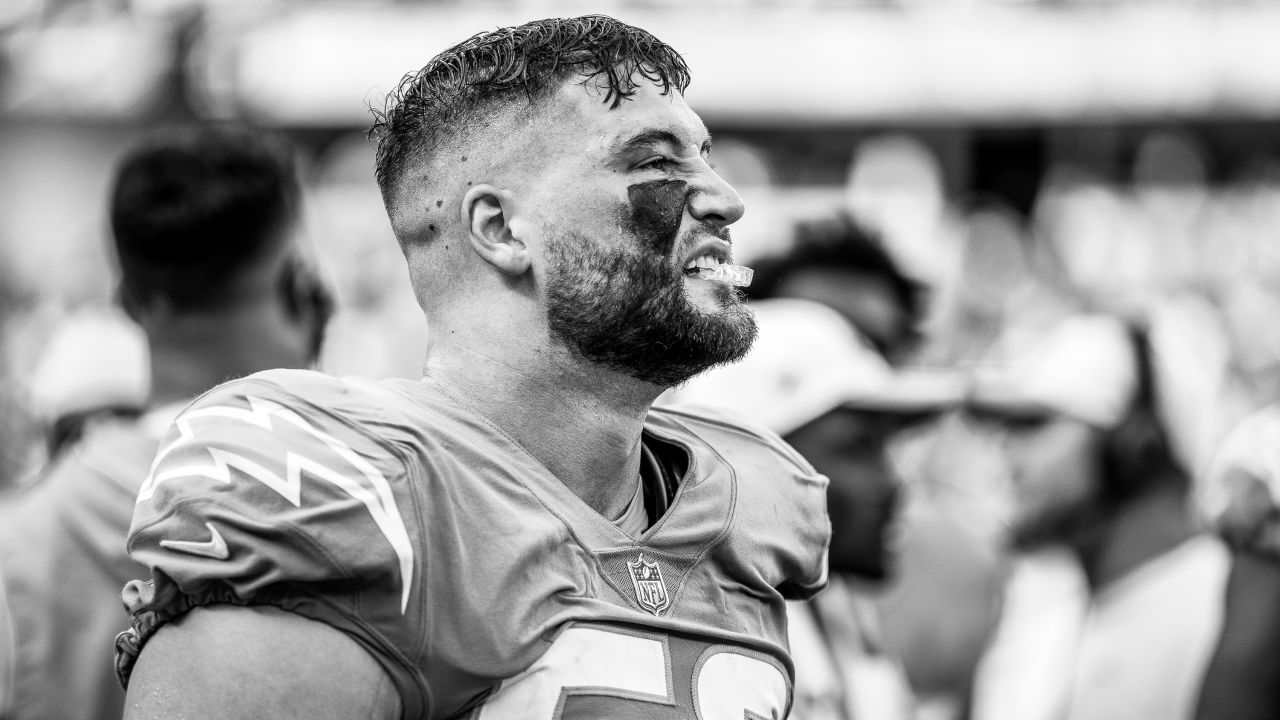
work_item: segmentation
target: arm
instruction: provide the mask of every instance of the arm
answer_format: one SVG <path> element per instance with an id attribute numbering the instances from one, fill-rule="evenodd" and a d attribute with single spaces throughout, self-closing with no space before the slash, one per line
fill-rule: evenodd
<path id="1" fill-rule="evenodd" d="M 126 697 L 125 720 L 156 720 L 181 717 L 189 720 L 270 718 L 308 720 L 360 718 L 394 720 L 400 717 L 400 700 L 390 678 L 369 653 L 347 635 L 331 627 L 276 608 L 220 605 L 193 609 L 182 618 L 163 627 L 146 644 L 134 668 Z"/>

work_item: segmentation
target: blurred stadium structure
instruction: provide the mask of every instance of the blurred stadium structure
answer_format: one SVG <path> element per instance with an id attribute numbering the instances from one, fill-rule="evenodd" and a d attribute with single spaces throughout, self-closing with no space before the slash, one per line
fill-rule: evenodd
<path id="1" fill-rule="evenodd" d="M 474 31 L 542 16 L 604 12 L 648 28 L 683 52 L 695 74 L 688 96 L 716 134 L 718 166 L 746 197 L 750 211 L 736 232 L 743 260 L 784 245 L 790 221 L 845 204 L 879 227 L 907 266 L 939 288 L 940 362 L 980 358 L 997 329 L 1038 318 L 1045 281 L 1080 305 L 1145 306 L 1176 297 L 1208 316 L 1229 418 L 1280 395 L 1280 325 L 1269 322 L 1280 306 L 1280 98 L 1280 6 L 1267 2 L 1047 0 L 706 0 L 409 2 L 264 0 L 3 0 L 0 7 L 0 273 L 4 299 L 6 392 L 22 408 L 34 365 L 59 317 L 110 298 L 113 271 L 105 249 L 104 201 L 110 169 L 124 147 L 156 127 L 202 117 L 248 119 L 287 131 L 305 154 L 312 235 L 336 276 L 345 312 L 325 360 L 328 370 L 382 375 L 414 375 L 424 331 L 410 297 L 385 293 L 408 285 L 388 278 L 402 272 L 371 176 L 371 148 L 361 135 L 375 106 L 406 70 Z M 15 419 L 9 437 L 29 432 Z"/>

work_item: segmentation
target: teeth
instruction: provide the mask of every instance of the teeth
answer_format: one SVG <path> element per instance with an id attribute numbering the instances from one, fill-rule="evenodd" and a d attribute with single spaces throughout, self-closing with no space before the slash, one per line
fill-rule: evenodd
<path id="1" fill-rule="evenodd" d="M 683 268 L 687 270 L 700 269 L 714 269 L 720 265 L 720 262 L 710 255 L 704 255 L 689 261 Z"/>
<path id="2" fill-rule="evenodd" d="M 752 280 L 753 270 L 747 267 L 735 265 L 723 262 L 710 255 L 703 255 L 689 261 L 684 266 L 684 270 L 697 270 L 697 276 L 704 279 L 716 280 L 728 283 L 741 287 L 749 286 Z"/>

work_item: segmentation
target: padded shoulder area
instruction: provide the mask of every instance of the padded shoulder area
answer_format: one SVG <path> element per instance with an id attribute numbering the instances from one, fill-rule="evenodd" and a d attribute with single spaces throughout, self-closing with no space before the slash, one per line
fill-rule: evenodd
<path id="1" fill-rule="evenodd" d="M 787 463 L 804 474 L 817 475 L 816 471 L 809 462 L 773 431 L 743 416 L 716 406 L 702 405 L 664 405 L 652 407 L 649 418 L 658 427 L 669 426 L 674 423 L 688 429 L 722 452 L 731 452 L 739 448 L 751 448 L 756 451 L 761 446 L 776 454 L 780 462 Z"/>

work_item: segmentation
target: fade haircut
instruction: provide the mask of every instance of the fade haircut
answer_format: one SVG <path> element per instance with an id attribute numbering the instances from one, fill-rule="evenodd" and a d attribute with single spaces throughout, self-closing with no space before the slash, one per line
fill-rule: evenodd
<path id="1" fill-rule="evenodd" d="M 376 177 L 386 205 L 391 209 L 407 170 L 418 161 L 432 156 L 444 143 L 477 128 L 493 108 L 522 98 L 531 104 L 550 95 L 563 81 L 576 74 L 585 83 L 602 76 L 608 90 L 603 102 L 614 108 L 634 95 L 641 79 L 661 86 L 664 95 L 673 87 L 683 94 L 691 78 L 683 59 L 675 50 L 643 30 L 599 14 L 573 18 L 551 18 L 478 34 L 440 53 L 419 71 L 406 75 L 386 99 L 383 111 L 373 109 L 374 121 L 369 134 L 377 142 Z"/>
<path id="2" fill-rule="evenodd" d="M 218 305 L 234 292 L 233 278 L 274 252 L 286 239 L 285 228 L 298 214 L 300 191 L 292 154 L 282 142 L 251 128 L 236 126 L 202 126 L 169 131 L 127 153 L 116 173 L 110 197 L 110 224 L 121 272 L 121 300 L 128 309 L 160 296 L 179 309 L 199 309 Z"/>

